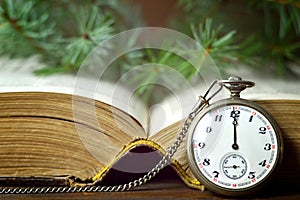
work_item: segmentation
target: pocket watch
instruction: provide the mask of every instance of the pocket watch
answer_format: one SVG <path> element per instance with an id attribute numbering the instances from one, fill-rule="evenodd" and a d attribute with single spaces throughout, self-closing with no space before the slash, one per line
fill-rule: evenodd
<path id="1" fill-rule="evenodd" d="M 254 86 L 254 82 L 242 80 L 240 77 L 232 77 L 227 80 L 216 81 L 222 87 L 227 88 L 231 93 L 230 98 L 226 99 L 220 100 L 210 105 L 206 102 L 206 107 L 202 108 L 197 114 L 191 124 L 188 131 L 187 148 L 187 155 L 190 168 L 197 179 L 205 186 L 212 191 L 224 195 L 237 196 L 250 194 L 256 191 L 266 184 L 274 174 L 278 167 L 281 161 L 283 152 L 283 141 L 279 127 L 274 119 L 267 111 L 257 104 L 251 101 L 240 98 L 240 92 L 246 88 Z"/>

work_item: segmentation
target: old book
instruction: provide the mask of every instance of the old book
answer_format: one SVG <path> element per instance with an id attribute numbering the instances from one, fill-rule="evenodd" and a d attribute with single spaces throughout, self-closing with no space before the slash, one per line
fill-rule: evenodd
<path id="1" fill-rule="evenodd" d="M 145 173 L 159 161 L 153 159 L 152 152 L 162 156 L 175 139 L 182 123 L 183 115 L 187 114 L 195 102 L 195 96 L 187 100 L 185 109 L 180 108 L 173 97 L 167 98 L 158 106 L 152 107 L 150 115 L 148 109 L 137 99 L 131 98 L 132 94 L 122 87 L 116 88 L 114 84 L 104 82 L 98 83 L 97 88 L 90 93 L 79 85 L 75 85 L 73 77 L 62 75 L 51 77 L 37 77 L 20 73 L 20 77 L 14 75 L 13 79 L 9 78 L 10 74 L 2 73 L 0 92 L 0 182 L 3 186 L 12 185 L 16 182 L 23 184 L 59 184 L 72 185 L 99 184 L 113 169 L 126 172 L 130 174 L 140 174 Z M 283 134 L 285 149 L 283 164 L 276 179 L 298 182 L 300 177 L 299 171 L 300 163 L 300 99 L 298 94 L 278 94 L 266 96 L 263 88 L 262 93 L 258 94 L 253 91 L 244 95 L 256 101 L 270 112 L 278 122 Z M 203 189 L 201 183 L 194 177 L 189 168 L 185 151 L 185 143 L 184 141 L 171 161 L 171 165 L 178 174 L 187 185 L 194 188 Z M 133 151 L 138 147 L 147 147 L 153 151 L 138 152 Z M 130 156 L 126 165 L 117 165 L 125 156 Z M 94 83 L 89 80 L 84 80 L 84 86 L 93 86 Z M 130 157 L 134 157 L 135 162 L 131 162 Z M 199 88 L 199 93 L 205 93 Z M 20 85 L 20 78 L 24 79 Z M 188 96 L 184 92 L 183 97 Z M 160 112 L 163 107 L 164 113 Z M 48 180 L 57 180 L 53 182 Z"/>

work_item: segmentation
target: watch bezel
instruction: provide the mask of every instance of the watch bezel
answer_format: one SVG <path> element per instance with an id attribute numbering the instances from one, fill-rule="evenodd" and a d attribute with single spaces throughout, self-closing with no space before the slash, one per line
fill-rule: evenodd
<path id="1" fill-rule="evenodd" d="M 188 132 L 187 143 L 187 156 L 188 162 L 192 172 L 197 179 L 206 187 L 212 191 L 223 195 L 230 196 L 235 196 L 248 195 L 253 193 L 265 186 L 274 176 L 278 170 L 279 167 L 282 161 L 283 153 L 283 141 L 281 132 L 280 128 L 275 120 L 269 112 L 261 106 L 254 102 L 244 99 L 234 99 L 228 98 L 230 99 L 226 99 L 220 100 L 206 107 L 197 114 L 192 123 L 190 127 Z M 194 149 L 192 144 L 192 140 L 194 133 L 194 131 L 198 123 L 202 118 L 205 114 L 212 110 L 229 105 L 246 106 L 254 109 L 258 111 L 268 119 L 274 130 L 278 143 L 277 147 L 278 153 L 275 161 L 274 166 L 271 170 L 268 175 L 255 184 L 248 187 L 247 188 L 233 189 L 222 187 L 216 184 L 211 180 L 210 180 L 204 175 L 202 173 L 199 169 L 196 163 L 197 163 L 194 156 Z"/>

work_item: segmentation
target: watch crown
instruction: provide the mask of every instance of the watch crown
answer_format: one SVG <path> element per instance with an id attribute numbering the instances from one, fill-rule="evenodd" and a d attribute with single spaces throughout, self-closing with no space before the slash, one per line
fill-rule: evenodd
<path id="1" fill-rule="evenodd" d="M 226 80 L 221 80 L 217 82 L 221 85 L 222 85 L 229 90 L 231 94 L 230 97 L 234 99 L 239 99 L 240 97 L 240 92 L 247 88 L 252 87 L 256 84 L 255 83 L 251 81 L 242 80 L 242 78 L 241 77 L 233 76 L 234 77 L 230 77 Z"/>
<path id="2" fill-rule="evenodd" d="M 242 80 L 242 78 L 237 76 L 231 76 L 233 77 L 229 77 L 228 80 L 231 81 L 238 81 Z"/>

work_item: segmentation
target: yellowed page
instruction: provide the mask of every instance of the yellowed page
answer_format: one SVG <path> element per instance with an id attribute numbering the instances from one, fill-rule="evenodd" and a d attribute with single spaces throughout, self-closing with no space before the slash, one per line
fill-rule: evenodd
<path id="1" fill-rule="evenodd" d="M 138 99 L 134 97 L 131 91 L 121 85 L 103 81 L 99 81 L 92 78 L 80 77 L 70 74 L 58 74 L 46 76 L 38 76 L 33 74 L 34 70 L 41 68 L 43 64 L 39 62 L 38 57 L 32 57 L 28 59 L 16 59 L 12 60 L 5 58 L 0 58 L 0 92 L 49 92 L 62 93 L 82 96 L 95 99 L 113 106 L 133 116 L 143 127 L 145 131 L 148 129 L 148 115 L 146 106 Z"/>

